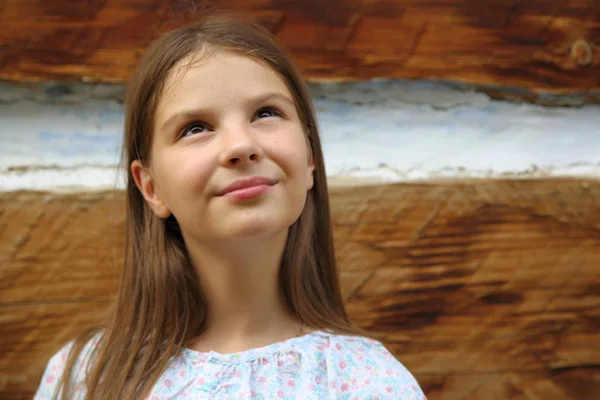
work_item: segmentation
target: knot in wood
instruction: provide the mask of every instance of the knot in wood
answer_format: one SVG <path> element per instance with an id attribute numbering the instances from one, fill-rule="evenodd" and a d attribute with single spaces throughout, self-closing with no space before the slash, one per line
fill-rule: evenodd
<path id="1" fill-rule="evenodd" d="M 593 55 L 592 48 L 589 43 L 581 39 L 574 42 L 571 48 L 571 58 L 580 66 L 586 66 L 592 63 Z"/>

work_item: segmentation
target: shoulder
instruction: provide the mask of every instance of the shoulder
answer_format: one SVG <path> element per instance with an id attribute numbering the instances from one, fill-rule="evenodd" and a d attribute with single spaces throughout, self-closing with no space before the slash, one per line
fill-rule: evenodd
<path id="1" fill-rule="evenodd" d="M 61 376 L 64 370 L 69 352 L 72 347 L 72 343 L 69 343 L 52 356 L 48 362 L 44 371 L 42 377 L 33 400 L 41 400 L 52 399 L 58 393 L 55 393 Z"/>
<path id="2" fill-rule="evenodd" d="M 34 400 L 42 400 L 53 399 L 59 393 L 56 393 L 62 376 L 66 366 L 69 355 L 75 342 L 71 341 L 52 356 L 47 363 L 34 398 Z M 82 382 L 84 378 L 85 366 L 89 360 L 89 357 L 99 338 L 99 335 L 96 335 L 85 344 L 75 363 L 73 379 L 77 382 Z"/>
<path id="3" fill-rule="evenodd" d="M 402 363 L 394 357 L 391 353 L 381 342 L 367 337 L 327 334 L 329 336 L 332 366 L 335 370 L 335 375 L 340 378 L 340 390 L 345 391 L 344 389 L 351 391 L 357 398 L 419 400 L 426 399 L 416 379 Z"/>

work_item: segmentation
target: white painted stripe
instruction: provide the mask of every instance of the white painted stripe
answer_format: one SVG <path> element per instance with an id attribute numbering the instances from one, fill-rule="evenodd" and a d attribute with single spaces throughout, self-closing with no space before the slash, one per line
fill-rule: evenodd
<path id="1" fill-rule="evenodd" d="M 374 82 L 349 87 L 332 84 L 313 87 L 329 177 L 332 184 L 353 184 L 359 182 L 393 182 L 455 178 L 492 177 L 532 177 L 563 176 L 600 177 L 600 106 L 575 108 L 547 108 L 533 105 L 491 101 L 485 95 L 460 91 L 439 85 L 412 83 L 385 84 Z M 0 191 L 27 190 L 98 190 L 122 188 L 121 172 L 117 173 L 123 117 L 118 97 L 123 87 L 103 88 L 74 85 L 58 90 L 25 89 L 0 85 Z"/>

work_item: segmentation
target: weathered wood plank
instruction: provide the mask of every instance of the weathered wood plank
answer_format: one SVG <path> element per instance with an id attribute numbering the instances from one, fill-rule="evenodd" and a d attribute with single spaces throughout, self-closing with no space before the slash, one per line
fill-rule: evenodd
<path id="1" fill-rule="evenodd" d="M 361 326 L 371 330 L 388 344 L 423 384 L 430 399 L 555 399 L 587 399 L 600 390 L 600 265 L 600 180 L 526 180 L 522 181 L 476 181 L 456 183 L 402 184 L 370 187 L 334 188 L 331 193 L 336 240 L 342 271 L 342 284 L 351 317 Z M 78 330 L 98 321 L 114 293 L 122 249 L 123 193 L 52 195 L 40 193 L 5 193 L 0 195 L 0 398 L 26 398 L 33 391 L 45 362 L 58 345 Z"/>
<path id="2" fill-rule="evenodd" d="M 148 0 L 74 2 L 66 0 L 4 0 L 0 9 L 0 79 L 23 81 L 56 80 L 78 80 L 122 83 L 128 79 L 141 53 L 158 33 L 215 9 L 233 10 L 262 23 L 274 32 L 291 53 L 308 79 L 340 81 L 375 78 L 440 79 L 483 85 L 493 96 L 535 99 L 537 92 L 562 93 L 580 93 L 590 101 L 599 102 L 600 95 L 600 3 L 596 1 L 534 0 L 528 1 L 498 0 L 491 2 L 448 0 L 411 1 L 407 0 L 286 1 L 278 0 L 238 0 L 225 2 Z M 528 92 L 496 90 L 499 86 L 524 89 Z"/>
<path id="3" fill-rule="evenodd" d="M 119 233 L 123 230 L 124 217 L 121 194 L 112 193 L 83 195 L 74 197 L 30 194 L 17 195 L 13 201 L 2 200 L 3 211 L 0 215 L 0 265 L 0 304 L 16 304 L 26 302 L 46 302 L 70 299 L 109 298 L 116 289 L 123 249 L 123 238 Z"/>
<path id="4" fill-rule="evenodd" d="M 47 362 L 54 352 L 72 338 L 73 334 L 96 324 L 100 322 L 109 304 L 107 301 L 86 301 L 80 300 L 72 303 L 64 302 L 54 303 L 0 306 L 0 398 L 8 400 L 25 399 L 31 399 Z"/>
<path id="5" fill-rule="evenodd" d="M 533 400 L 564 399 L 595 400 L 600 390 L 600 370 L 578 369 L 569 369 L 551 373 L 552 378 L 548 380 L 548 374 L 544 372 L 526 372 L 522 371 L 504 374 L 493 373 L 436 375 L 424 375 L 421 379 L 421 385 L 427 393 L 429 399 L 502 400 Z"/>

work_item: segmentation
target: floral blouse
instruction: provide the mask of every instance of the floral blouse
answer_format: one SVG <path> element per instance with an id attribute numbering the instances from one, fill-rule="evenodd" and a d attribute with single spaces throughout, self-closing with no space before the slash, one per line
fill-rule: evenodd
<path id="1" fill-rule="evenodd" d="M 185 348 L 176 356 L 171 359 L 166 369 L 154 386 L 147 400 L 186 399 L 319 399 L 366 399 L 425 400 L 424 395 L 416 380 L 406 368 L 392 356 L 382 344 L 374 340 L 363 337 L 339 335 L 323 331 L 316 331 L 306 335 L 263 347 L 230 354 L 222 354 L 214 352 L 200 352 Z M 39 400 L 51 399 L 64 366 L 70 345 L 62 349 L 50 359 L 34 399 Z M 83 364 L 93 345 L 93 340 L 86 346 L 76 366 L 75 385 L 83 380 Z M 86 391 L 80 383 L 75 398 L 82 399 Z"/>

